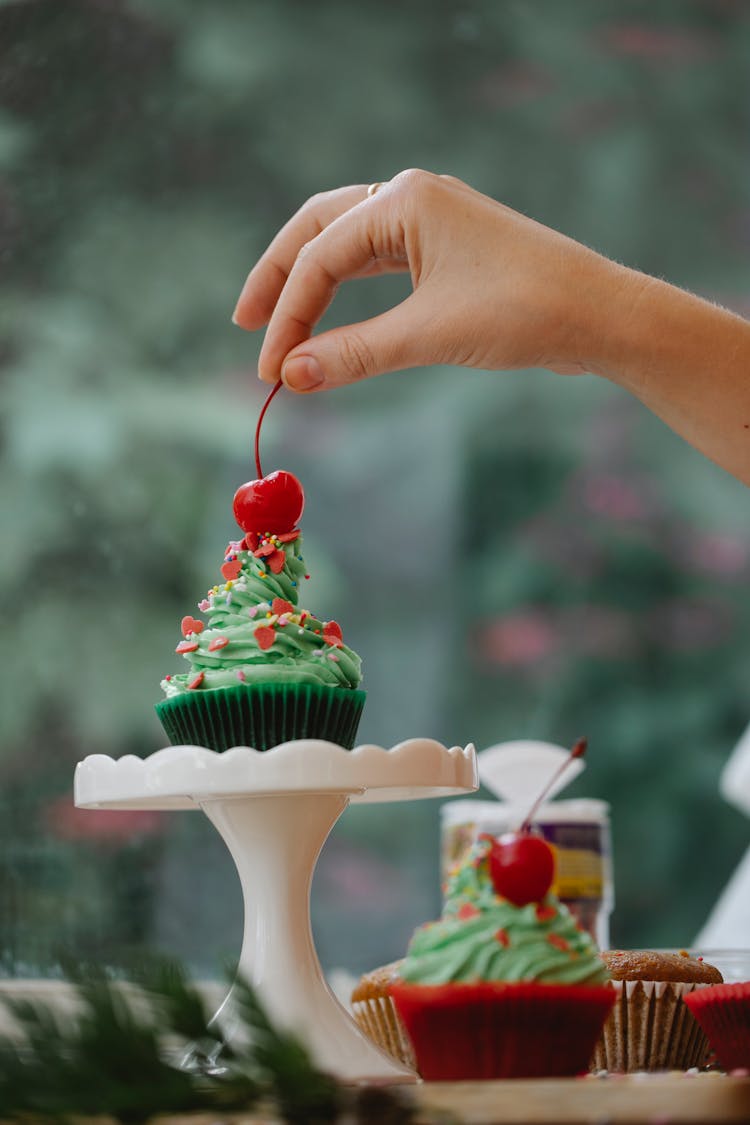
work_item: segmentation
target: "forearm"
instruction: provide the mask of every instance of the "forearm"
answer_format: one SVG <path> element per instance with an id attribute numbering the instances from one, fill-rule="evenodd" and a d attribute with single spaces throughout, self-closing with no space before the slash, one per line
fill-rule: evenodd
<path id="1" fill-rule="evenodd" d="M 627 389 L 695 447 L 750 486 L 750 323 L 730 312 L 664 282 L 619 266 L 607 279 L 613 298 L 598 301 L 591 338 L 592 353 L 587 368 Z"/>

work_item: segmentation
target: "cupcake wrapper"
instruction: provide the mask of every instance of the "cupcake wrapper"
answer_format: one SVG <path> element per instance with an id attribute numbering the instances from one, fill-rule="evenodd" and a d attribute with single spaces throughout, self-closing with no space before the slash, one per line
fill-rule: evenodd
<path id="1" fill-rule="evenodd" d="M 319 738 L 336 743 L 348 749 L 353 747 L 366 695 L 363 691 L 307 684 L 239 684 L 233 687 L 179 694 L 156 704 L 156 712 L 172 744 L 198 745 L 220 752 L 235 746 L 248 746 L 264 752 L 285 741 L 302 738 Z"/>
<path id="2" fill-rule="evenodd" d="M 615 998 L 610 988 L 526 983 L 424 986 L 401 983 L 392 986 L 391 993 L 399 1015 L 408 1032 L 421 1076 L 426 1080 L 441 1081 L 475 1080 L 521 1077 L 570 1077 L 586 1070 L 597 1037 Z"/>
<path id="3" fill-rule="evenodd" d="M 685 1002 L 709 1039 L 721 1067 L 728 1071 L 750 1067 L 750 982 L 737 983 L 727 983 L 704 988 L 685 997 Z"/>
<path id="4" fill-rule="evenodd" d="M 708 1040 L 684 1002 L 684 997 L 708 986 L 685 982 L 611 981 L 609 985 L 616 995 L 616 1003 L 606 1022 L 592 1059 L 592 1069 L 618 1072 L 651 1071 L 669 1069 L 685 1070 L 707 1064 L 710 1051 Z"/>
<path id="5" fill-rule="evenodd" d="M 391 997 L 387 996 L 380 996 L 352 1003 L 352 1010 L 355 1021 L 372 1041 L 397 1060 L 410 1067 L 415 1068 L 414 1054 L 407 1034 L 399 1018 Z"/>

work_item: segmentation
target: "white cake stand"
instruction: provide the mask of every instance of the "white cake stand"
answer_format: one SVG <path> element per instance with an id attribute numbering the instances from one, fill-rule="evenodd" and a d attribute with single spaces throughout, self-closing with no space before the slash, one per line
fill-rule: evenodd
<path id="1" fill-rule="evenodd" d="M 220 833 L 236 864 L 243 892 L 245 920 L 238 974 L 254 986 L 274 1021 L 300 1035 L 319 1066 L 346 1082 L 414 1082 L 416 1074 L 373 1046 L 327 986 L 315 949 L 310 924 L 310 889 L 317 858 L 334 824 L 350 802 L 394 801 L 449 796 L 478 788 L 474 746 L 447 748 L 430 739 L 410 739 L 388 750 L 370 744 L 349 751 L 328 741 L 306 740 L 289 741 L 263 753 L 241 746 L 219 753 L 195 746 L 169 747 L 144 758 L 91 755 L 76 766 L 75 802 L 78 807 L 121 809 L 202 809 Z M 215 1016 L 226 1035 L 232 1036 L 232 990 Z"/>

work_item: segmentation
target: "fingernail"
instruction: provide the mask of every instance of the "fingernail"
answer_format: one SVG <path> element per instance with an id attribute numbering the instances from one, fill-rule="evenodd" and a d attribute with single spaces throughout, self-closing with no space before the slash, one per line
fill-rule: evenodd
<path id="1" fill-rule="evenodd" d="M 282 368 L 282 379 L 291 389 L 301 391 L 307 390 L 324 383 L 324 374 L 318 360 L 311 356 L 299 356 L 287 361 Z"/>

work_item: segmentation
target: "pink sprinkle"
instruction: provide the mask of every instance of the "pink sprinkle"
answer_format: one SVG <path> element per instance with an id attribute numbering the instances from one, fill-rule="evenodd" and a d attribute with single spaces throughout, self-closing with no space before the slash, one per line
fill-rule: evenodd
<path id="1" fill-rule="evenodd" d="M 339 662 L 339 658 L 336 654 L 332 652 L 328 652 L 327 655 L 329 659 L 335 662 Z"/>
<path id="2" fill-rule="evenodd" d="M 242 669 L 236 669 L 236 678 L 241 682 L 246 682 L 246 675 Z"/>
<path id="3" fill-rule="evenodd" d="M 199 603 L 198 602 L 198 607 L 200 611 L 205 612 L 210 608 L 209 600 L 206 598 Z"/>
<path id="4" fill-rule="evenodd" d="M 255 617 L 258 611 L 258 606 L 251 606 L 248 610 L 248 614 L 251 619 Z"/>
<path id="5" fill-rule="evenodd" d="M 278 619 L 278 624 L 281 626 L 285 626 L 289 624 L 289 619 L 287 614 L 282 614 Z"/>

